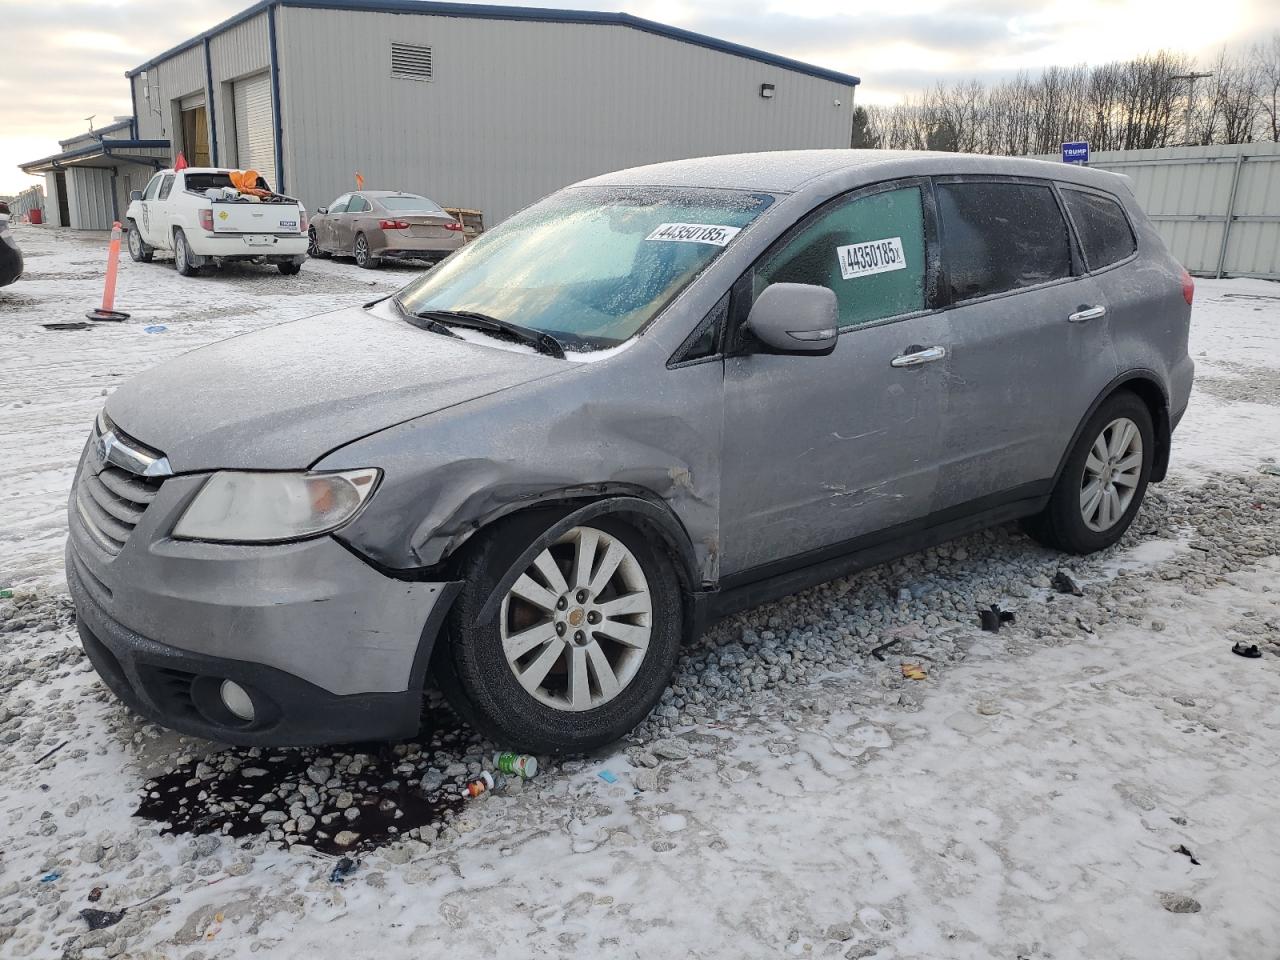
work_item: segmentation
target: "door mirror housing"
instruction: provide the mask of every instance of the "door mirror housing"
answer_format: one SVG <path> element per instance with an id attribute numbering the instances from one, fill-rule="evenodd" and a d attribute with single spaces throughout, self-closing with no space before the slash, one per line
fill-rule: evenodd
<path id="1" fill-rule="evenodd" d="M 776 283 L 768 286 L 754 302 L 745 324 L 764 347 L 764 353 L 783 354 L 828 355 L 836 348 L 839 331 L 838 303 L 835 292 L 824 286 L 792 283 Z"/>
<path id="2" fill-rule="evenodd" d="M 323 206 L 316 209 L 316 215 L 323 215 L 328 213 L 328 207 Z"/>
<path id="3" fill-rule="evenodd" d="M 143 196 L 143 191 L 139 190 L 131 190 L 129 196 L 130 202 L 138 201 L 142 200 Z"/>

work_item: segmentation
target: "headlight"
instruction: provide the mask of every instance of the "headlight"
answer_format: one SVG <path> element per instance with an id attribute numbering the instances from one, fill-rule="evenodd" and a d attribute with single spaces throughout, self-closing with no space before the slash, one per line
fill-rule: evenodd
<path id="1" fill-rule="evenodd" d="M 174 538 L 241 543 L 279 542 L 314 537 L 330 531 L 349 521 L 373 492 L 381 473 L 377 468 L 328 473 L 277 473 L 228 471 L 212 474 L 186 509 L 173 531 Z"/>

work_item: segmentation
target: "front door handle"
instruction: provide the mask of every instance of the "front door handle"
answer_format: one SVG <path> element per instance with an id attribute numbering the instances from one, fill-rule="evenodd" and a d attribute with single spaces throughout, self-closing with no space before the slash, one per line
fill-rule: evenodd
<path id="1" fill-rule="evenodd" d="M 1101 305 L 1091 306 L 1082 305 L 1079 309 L 1068 316 L 1068 321 L 1072 323 L 1080 323 L 1104 317 L 1107 312 L 1107 308 Z"/>
<path id="2" fill-rule="evenodd" d="M 946 354 L 946 348 L 941 346 L 924 347 L 913 345 L 907 348 L 907 352 L 895 357 L 891 361 L 891 366 L 895 368 L 908 368 L 932 362 L 945 358 Z"/>

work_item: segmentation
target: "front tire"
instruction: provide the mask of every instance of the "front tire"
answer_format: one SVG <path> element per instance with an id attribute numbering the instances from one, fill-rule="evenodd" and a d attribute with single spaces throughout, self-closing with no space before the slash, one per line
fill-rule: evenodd
<path id="1" fill-rule="evenodd" d="M 137 262 L 152 262 L 155 249 L 145 243 L 135 222 L 131 220 L 128 223 L 128 247 L 131 259 Z"/>
<path id="2" fill-rule="evenodd" d="M 308 256 L 318 259 L 327 258 L 331 255 L 327 253 L 320 247 L 315 229 L 312 226 L 308 231 Z"/>
<path id="3" fill-rule="evenodd" d="M 683 608 L 678 578 L 666 554 L 628 524 L 601 516 L 574 528 L 539 553 L 508 590 L 494 615 L 479 623 L 479 613 L 495 587 L 513 571 L 513 566 L 541 528 L 530 528 L 526 517 L 500 523 L 469 551 L 459 575 L 466 584 L 450 614 L 447 631 L 436 651 L 435 666 L 441 689 L 461 716 L 501 746 L 536 753 L 579 753 L 613 742 L 639 724 L 658 701 L 673 672 L 681 643 Z"/>
<path id="4" fill-rule="evenodd" d="M 174 246 L 175 268 L 182 277 L 190 277 L 198 274 L 199 268 L 193 265 L 190 260 L 191 254 L 183 231 L 175 229 L 174 238 Z"/>
<path id="5" fill-rule="evenodd" d="M 357 233 L 354 242 L 354 258 L 357 265 L 362 268 L 375 269 L 380 265 L 380 259 L 371 255 L 367 239 L 363 233 Z"/>
<path id="6" fill-rule="evenodd" d="M 1072 450 L 1045 510 L 1026 524 L 1027 531 L 1043 544 L 1074 554 L 1085 554 L 1104 549 L 1118 542 L 1130 526 L 1144 498 L 1154 460 L 1155 444 L 1151 414 L 1143 400 L 1127 390 L 1110 396 L 1089 419 Z"/>

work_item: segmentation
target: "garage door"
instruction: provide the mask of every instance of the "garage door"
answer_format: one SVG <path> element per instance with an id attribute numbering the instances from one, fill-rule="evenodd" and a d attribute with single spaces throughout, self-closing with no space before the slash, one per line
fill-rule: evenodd
<path id="1" fill-rule="evenodd" d="M 239 169 L 256 169 L 275 190 L 280 188 L 276 178 L 274 125 L 269 74 L 265 73 L 235 83 L 233 91 L 236 134 Z"/>

